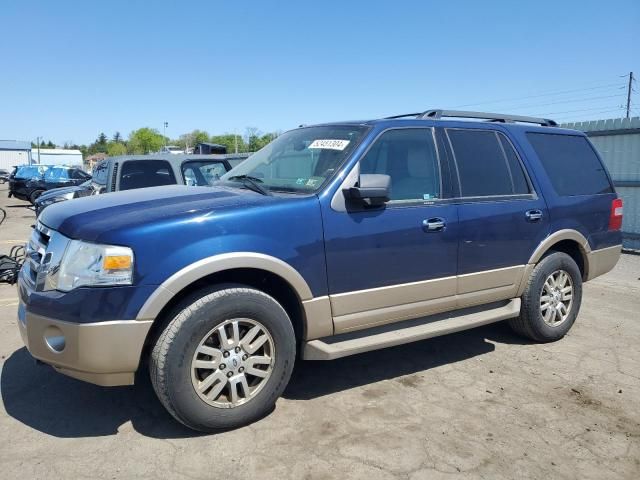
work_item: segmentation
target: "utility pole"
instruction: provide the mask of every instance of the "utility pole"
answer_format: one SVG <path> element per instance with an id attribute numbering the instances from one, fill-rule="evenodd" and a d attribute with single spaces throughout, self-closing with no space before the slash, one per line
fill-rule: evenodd
<path id="1" fill-rule="evenodd" d="M 168 123 L 166 120 L 163 125 L 163 134 L 164 144 L 165 148 L 167 144 L 166 137 L 166 128 L 168 127 Z"/>
<path id="2" fill-rule="evenodd" d="M 40 164 L 40 138 L 42 137 L 37 137 L 37 163 Z"/>
<path id="3" fill-rule="evenodd" d="M 628 89 L 627 93 L 626 114 L 626 118 L 629 120 L 630 116 L 631 97 L 633 78 L 633 72 L 630 72 L 629 75 Z"/>

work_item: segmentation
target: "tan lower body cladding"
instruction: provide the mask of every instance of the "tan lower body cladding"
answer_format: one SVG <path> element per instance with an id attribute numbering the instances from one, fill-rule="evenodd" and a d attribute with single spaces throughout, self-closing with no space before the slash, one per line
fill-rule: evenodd
<path id="1" fill-rule="evenodd" d="M 420 317 L 457 309 L 513 298 L 517 296 L 526 266 L 521 265 L 470 274 L 370 289 L 330 296 L 335 332 L 337 334 Z"/>

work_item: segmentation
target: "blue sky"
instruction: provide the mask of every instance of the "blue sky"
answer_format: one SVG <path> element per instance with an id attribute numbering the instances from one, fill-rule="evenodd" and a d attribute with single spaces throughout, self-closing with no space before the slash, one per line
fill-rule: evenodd
<path id="1" fill-rule="evenodd" d="M 438 107 L 455 107 L 526 114 L 546 114 L 562 120 L 616 117 L 616 108 L 624 102 L 624 75 L 632 70 L 640 78 L 640 0 L 578 1 L 306 1 L 112 1 L 108 2 L 4 0 L 0 12 L 0 138 L 30 140 L 40 135 L 55 142 L 90 143 L 102 130 L 110 136 L 117 130 L 126 135 L 135 128 L 149 126 L 161 131 L 164 120 L 170 124 L 166 134 L 172 137 L 199 127 L 212 133 L 243 132 L 248 125 L 264 131 L 289 129 L 303 123 L 374 117 Z M 640 93 L 635 93 L 635 115 L 640 115 Z"/>

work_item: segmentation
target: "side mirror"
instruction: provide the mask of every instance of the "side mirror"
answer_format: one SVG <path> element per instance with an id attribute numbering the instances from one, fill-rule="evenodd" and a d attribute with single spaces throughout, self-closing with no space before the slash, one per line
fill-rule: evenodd
<path id="1" fill-rule="evenodd" d="M 343 190 L 346 199 L 362 203 L 367 206 L 378 206 L 382 205 L 390 200 L 391 180 L 389 175 L 379 174 L 360 174 L 358 183 L 354 186 Z"/>

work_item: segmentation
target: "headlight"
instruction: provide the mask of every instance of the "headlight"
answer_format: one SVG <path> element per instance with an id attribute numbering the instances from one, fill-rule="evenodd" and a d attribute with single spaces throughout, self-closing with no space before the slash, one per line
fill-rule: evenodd
<path id="1" fill-rule="evenodd" d="M 133 263 L 134 259 L 132 250 L 127 247 L 103 245 L 87 243 L 77 240 L 70 240 L 61 262 L 58 274 L 56 290 L 69 291 L 77 287 L 86 286 L 131 285 L 133 277 Z"/>
<path id="2" fill-rule="evenodd" d="M 60 195 L 57 195 L 53 197 L 42 199 L 36 202 L 39 203 L 42 207 L 46 206 L 63 201 L 69 200 L 74 198 L 74 193 L 71 192 Z"/>

